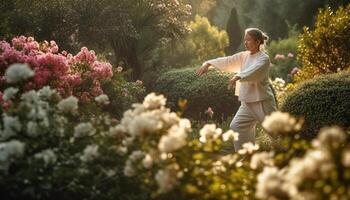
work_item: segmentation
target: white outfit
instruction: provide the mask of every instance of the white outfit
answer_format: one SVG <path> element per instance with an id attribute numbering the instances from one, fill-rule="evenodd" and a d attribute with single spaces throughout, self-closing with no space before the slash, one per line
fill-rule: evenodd
<path id="1" fill-rule="evenodd" d="M 239 109 L 231 123 L 230 128 L 239 134 L 239 140 L 234 142 L 235 149 L 236 151 L 241 148 L 243 143 L 250 142 L 255 143 L 255 127 L 257 122 L 262 123 L 265 116 L 276 110 L 276 107 L 273 92 L 269 85 L 269 80 L 268 78 L 270 62 L 268 55 L 261 51 L 251 55 L 249 51 L 243 51 L 245 52 L 240 52 L 231 56 L 216 58 L 205 62 L 219 69 L 228 72 L 235 72 L 237 76 L 241 78 L 236 84 L 235 93 L 239 98 L 241 105 Z"/>

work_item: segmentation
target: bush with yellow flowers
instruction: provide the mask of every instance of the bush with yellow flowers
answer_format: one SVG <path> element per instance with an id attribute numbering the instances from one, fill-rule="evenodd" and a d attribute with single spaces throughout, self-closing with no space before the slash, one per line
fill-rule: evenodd
<path id="1" fill-rule="evenodd" d="M 302 70 L 298 73 L 294 79 L 295 82 L 303 81 L 314 77 L 320 74 L 333 73 L 350 68 L 350 4 L 345 7 L 341 7 L 335 12 L 329 7 L 321 10 L 317 16 L 314 30 L 311 30 L 305 26 L 303 34 L 300 35 L 298 50 L 298 58 L 303 66 Z"/>

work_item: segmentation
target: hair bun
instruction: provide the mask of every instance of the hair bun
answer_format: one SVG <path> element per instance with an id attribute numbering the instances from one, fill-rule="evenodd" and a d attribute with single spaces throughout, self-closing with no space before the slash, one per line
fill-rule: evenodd
<path id="1" fill-rule="evenodd" d="M 269 39 L 267 35 L 263 34 L 263 40 L 268 40 Z"/>

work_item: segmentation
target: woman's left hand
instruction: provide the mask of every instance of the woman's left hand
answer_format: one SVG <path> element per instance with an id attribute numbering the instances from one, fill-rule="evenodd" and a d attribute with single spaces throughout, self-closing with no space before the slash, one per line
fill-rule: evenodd
<path id="1" fill-rule="evenodd" d="M 232 89 L 236 87 L 236 81 L 237 81 L 241 78 L 237 76 L 235 76 L 229 80 L 228 89 Z"/>

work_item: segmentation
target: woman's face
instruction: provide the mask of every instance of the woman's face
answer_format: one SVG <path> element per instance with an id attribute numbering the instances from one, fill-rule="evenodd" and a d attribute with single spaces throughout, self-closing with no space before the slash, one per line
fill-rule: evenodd
<path id="1" fill-rule="evenodd" d="M 246 50 L 253 52 L 254 52 L 258 51 L 260 46 L 260 42 L 248 34 L 245 34 L 244 41 L 244 45 L 245 43 Z"/>

